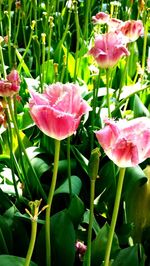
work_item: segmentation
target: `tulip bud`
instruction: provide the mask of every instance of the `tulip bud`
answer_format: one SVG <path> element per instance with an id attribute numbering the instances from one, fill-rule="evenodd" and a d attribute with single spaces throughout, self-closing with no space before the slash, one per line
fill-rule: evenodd
<path id="1" fill-rule="evenodd" d="M 99 148 L 94 148 L 96 149 L 92 150 L 88 166 L 88 172 L 89 176 L 91 179 L 92 180 L 96 180 L 98 174 L 99 164 L 99 158 L 101 154 Z"/>

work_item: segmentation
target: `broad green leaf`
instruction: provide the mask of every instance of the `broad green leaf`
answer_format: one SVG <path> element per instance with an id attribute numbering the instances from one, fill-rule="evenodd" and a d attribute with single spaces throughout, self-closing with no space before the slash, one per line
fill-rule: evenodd
<path id="1" fill-rule="evenodd" d="M 52 235 L 51 233 L 52 249 L 52 257 L 53 265 L 58 266 L 63 265 L 68 266 L 72 266 L 74 265 L 75 255 L 75 233 L 73 225 L 71 220 L 69 216 L 66 211 L 62 211 L 60 212 L 55 214 L 51 219 L 51 229 Z"/>
<path id="2" fill-rule="evenodd" d="M 96 235 L 98 235 L 98 234 L 100 230 L 99 224 L 97 222 L 94 216 L 93 221 L 93 229 Z M 88 210 L 86 211 L 85 212 L 83 218 L 82 223 L 86 223 L 89 224 L 89 219 L 90 211 Z"/>
<path id="3" fill-rule="evenodd" d="M 74 194 L 78 195 L 80 192 L 82 184 L 81 179 L 77 176 L 71 176 L 72 192 Z M 69 182 L 67 178 L 64 183 L 61 186 L 56 189 L 55 194 L 56 195 L 61 193 L 65 193 L 69 194 L 70 193 L 69 188 Z"/>
<path id="4" fill-rule="evenodd" d="M 25 265 L 25 258 L 17 257 L 18 256 L 6 255 L 0 255 L 0 265 L 3 266 L 7 266 L 5 265 L 10 266 L 21 266 Z M 30 266 L 36 266 L 38 265 L 33 262 L 32 263 L 31 261 Z"/>
<path id="5" fill-rule="evenodd" d="M 54 68 L 54 64 L 53 60 L 49 60 L 43 63 L 45 64 L 42 65 L 42 69 L 44 74 L 44 81 L 46 84 L 50 84 L 54 82 L 55 78 Z"/>
<path id="6" fill-rule="evenodd" d="M 133 107 L 134 115 L 135 119 L 137 117 L 148 116 L 149 118 L 149 112 L 148 110 L 142 102 L 137 94 L 135 95 L 134 96 L 134 102 Z"/>
<path id="7" fill-rule="evenodd" d="M 141 168 L 140 166 L 135 166 L 137 167 L 130 167 L 126 168 L 124 183 L 123 188 L 123 196 L 126 200 L 130 200 L 128 196 L 133 190 L 134 192 L 135 187 L 138 186 L 142 185 L 143 184 L 147 181 L 147 178 L 145 174 Z"/>
<path id="8" fill-rule="evenodd" d="M 0 215 L 0 254 L 8 254 L 12 252 L 12 236 L 11 229 L 6 222 L 6 221 L 3 216 Z"/>
<path id="9" fill-rule="evenodd" d="M 67 58 L 68 56 L 68 63 L 67 61 L 68 65 L 67 63 L 68 70 L 72 79 L 74 76 L 75 62 L 75 60 L 72 54 L 70 52 L 69 54 L 67 50 L 63 45 L 63 50 L 66 57 Z"/>
<path id="10" fill-rule="evenodd" d="M 6 194 L 0 189 L 0 213 L 2 214 L 12 206 L 12 203 Z"/>
<path id="11" fill-rule="evenodd" d="M 116 258 L 112 264 L 112 266 L 144 266 L 145 264 L 145 260 L 144 255 L 143 248 L 139 247 L 141 246 L 137 244 L 138 245 L 133 246 L 120 250 Z"/>
<path id="12" fill-rule="evenodd" d="M 108 238 L 109 230 L 109 225 L 106 223 L 100 230 L 98 234 L 94 240 L 92 241 L 91 252 L 91 266 L 100 266 L 102 262 L 104 259 L 106 247 L 107 242 Z M 120 249 L 118 241 L 117 236 L 114 234 L 111 253 L 111 258 L 115 257 L 115 256 Z M 82 265 L 86 266 L 86 259 L 87 253 L 85 253 L 84 264 Z"/>
<path id="13" fill-rule="evenodd" d="M 83 201 L 76 195 L 74 195 L 74 197 L 72 199 L 68 209 L 68 213 L 70 216 L 73 223 L 76 228 L 78 227 L 79 223 L 80 223 L 84 213 L 85 209 Z"/>
<path id="14" fill-rule="evenodd" d="M 34 124 L 34 123 L 28 111 L 20 113 L 19 113 L 17 117 L 19 128 L 20 130 L 24 130 L 29 128 L 33 126 Z"/>
<path id="15" fill-rule="evenodd" d="M 80 164 L 83 169 L 86 173 L 87 175 L 88 173 L 88 162 L 89 162 L 87 158 L 86 159 L 84 155 L 83 157 L 83 153 L 82 155 L 81 153 L 76 147 L 72 146 L 71 145 L 71 149 L 75 157 Z"/>

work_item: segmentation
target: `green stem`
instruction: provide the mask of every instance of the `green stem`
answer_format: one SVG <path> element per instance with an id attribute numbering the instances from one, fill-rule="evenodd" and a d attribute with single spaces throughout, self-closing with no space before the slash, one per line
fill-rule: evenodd
<path id="1" fill-rule="evenodd" d="M 2 49 L 1 43 L 0 45 L 0 59 L 2 68 L 3 76 L 4 74 L 4 79 L 6 79 L 6 74 L 7 76 L 6 72 L 5 67 L 3 54 Z"/>
<path id="2" fill-rule="evenodd" d="M 45 62 L 45 38 L 46 36 L 44 32 L 42 35 L 42 70 L 41 85 L 41 94 L 43 91 L 43 87 L 45 80 L 45 64 L 44 66 Z"/>
<path id="3" fill-rule="evenodd" d="M 67 142 L 67 156 L 68 170 L 68 176 L 69 188 L 70 200 L 72 197 L 72 191 L 71 176 L 71 167 L 70 152 L 70 137 L 68 137 Z"/>
<path id="4" fill-rule="evenodd" d="M 50 266 L 51 264 L 51 249 L 50 232 L 50 222 L 51 210 L 52 202 L 54 194 L 56 184 L 58 168 L 59 159 L 60 147 L 60 142 L 59 140 L 55 140 L 55 149 L 54 164 L 53 175 L 52 179 L 49 193 L 47 201 L 47 204 L 48 206 L 46 210 L 45 228 L 46 238 L 46 266 Z"/>
<path id="5" fill-rule="evenodd" d="M 37 220 L 32 219 L 31 222 L 31 236 L 28 250 L 25 262 L 25 266 L 29 266 L 30 264 L 31 259 L 33 252 L 35 244 L 36 237 L 37 231 Z"/>
<path id="6" fill-rule="evenodd" d="M 69 8 L 68 15 L 66 26 L 62 37 L 57 46 L 55 50 L 55 54 L 56 56 L 59 50 L 58 64 L 60 60 L 61 51 L 61 47 L 66 37 L 69 27 L 70 20 L 71 16 L 71 11 Z"/>
<path id="7" fill-rule="evenodd" d="M 11 51 L 11 10 L 12 2 L 13 1 L 9 0 L 8 5 L 8 50 L 9 60 L 10 68 L 12 66 L 12 62 L 11 57 L 12 56 Z"/>
<path id="8" fill-rule="evenodd" d="M 15 178 L 14 164 L 14 160 L 13 145 L 13 137 L 11 125 L 10 120 L 9 114 L 6 108 L 5 112 L 6 111 L 7 120 L 8 128 L 8 142 L 10 149 L 11 166 L 11 170 L 13 182 L 15 192 L 17 200 L 18 198 L 19 200 L 19 195 L 17 187 L 16 179 Z"/>
<path id="9" fill-rule="evenodd" d="M 78 15 L 77 2 L 75 5 L 75 17 L 76 33 L 76 46 L 75 61 L 74 76 L 74 81 L 76 80 L 77 74 L 77 64 L 78 66 L 77 62 L 78 63 L 77 59 L 78 59 L 79 46 L 80 32 L 79 18 Z"/>
<path id="10" fill-rule="evenodd" d="M 89 221 L 88 234 L 87 249 L 87 264 L 85 265 L 90 266 L 91 266 L 91 248 L 92 232 L 93 221 L 94 213 L 94 204 L 95 188 L 95 180 L 92 180 L 91 178 L 90 194 L 90 212 Z"/>
<path id="11" fill-rule="evenodd" d="M 109 85 L 109 70 L 107 67 L 106 72 L 106 83 L 107 97 L 107 103 L 108 113 L 108 117 L 111 118 L 110 102 L 110 98 Z"/>
<path id="12" fill-rule="evenodd" d="M 115 201 L 114 206 L 112 218 L 111 222 L 110 229 L 108 237 L 106 249 L 104 262 L 104 266 L 109 266 L 110 256 L 111 250 L 113 239 L 116 223 L 118 215 L 119 208 L 121 196 L 123 184 L 125 173 L 125 168 L 120 168 L 120 170 L 118 182 L 117 188 Z"/>
<path id="13" fill-rule="evenodd" d="M 28 44 L 23 55 L 20 63 L 18 67 L 18 72 L 20 73 L 22 66 L 22 65 L 24 61 L 24 59 L 26 55 L 30 48 L 30 45 L 31 43 L 34 30 L 31 29 L 31 32 Z"/>
<path id="14" fill-rule="evenodd" d="M 148 26 L 149 22 L 148 21 L 145 23 L 144 30 L 144 40 L 143 47 L 142 62 L 142 70 L 144 74 L 145 65 L 146 57 L 146 48 L 147 44 L 148 32 Z"/>
<path id="15" fill-rule="evenodd" d="M 90 10 L 91 0 L 87 0 L 86 2 L 87 2 L 86 6 L 85 17 L 84 27 L 83 40 L 84 38 L 87 42 L 88 36 L 88 27 L 89 29 L 88 25 L 90 14 Z"/>

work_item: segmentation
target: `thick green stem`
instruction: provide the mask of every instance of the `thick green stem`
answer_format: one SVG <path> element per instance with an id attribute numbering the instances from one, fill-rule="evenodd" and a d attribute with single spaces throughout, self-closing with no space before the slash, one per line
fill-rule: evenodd
<path id="1" fill-rule="evenodd" d="M 55 149 L 54 164 L 53 175 L 52 179 L 49 193 L 47 203 L 48 206 L 46 210 L 45 228 L 46 240 L 46 266 L 50 266 L 51 264 L 51 249 L 50 232 L 50 220 L 51 210 L 52 202 L 54 194 L 56 184 L 58 168 L 59 159 L 60 147 L 60 142 L 59 140 L 55 140 Z"/>
<path id="2" fill-rule="evenodd" d="M 84 38 L 87 42 L 88 38 L 88 27 L 89 29 L 88 25 L 90 14 L 90 12 L 91 0 L 87 0 L 86 3 L 85 19 L 84 27 L 83 40 Z"/>
<path id="3" fill-rule="evenodd" d="M 3 54 L 2 49 L 1 42 L 0 44 L 0 59 L 2 68 L 3 76 L 4 74 L 4 79 L 6 79 L 6 74 L 7 76 L 6 72 L 5 67 Z"/>
<path id="4" fill-rule="evenodd" d="M 75 17 L 76 33 L 76 46 L 75 61 L 74 76 L 74 81 L 76 80 L 77 74 L 77 73 L 78 68 L 77 70 L 78 63 L 78 59 L 77 61 L 78 57 L 79 47 L 80 31 L 79 19 L 78 15 L 77 2 L 75 5 Z"/>
<path id="5" fill-rule="evenodd" d="M 87 264 L 85 265 L 90 266 L 91 266 L 91 248 L 92 232 L 93 221 L 94 213 L 94 204 L 95 188 L 95 180 L 92 180 L 91 178 L 90 194 L 90 212 L 89 221 L 88 234 L 87 249 Z"/>
<path id="6" fill-rule="evenodd" d="M 13 182 L 15 192 L 17 200 L 18 198 L 19 200 L 19 195 L 17 187 L 17 183 L 15 177 L 14 161 L 13 143 L 13 137 L 11 125 L 10 120 L 9 114 L 6 108 L 5 112 L 6 111 L 7 118 L 8 130 L 8 142 L 10 149 L 10 155 L 11 161 L 10 159 L 11 165 L 11 170 Z"/>
<path id="7" fill-rule="evenodd" d="M 111 114 L 110 103 L 110 99 L 109 84 L 109 70 L 107 67 L 106 72 L 106 83 L 107 97 L 107 103 L 108 113 L 108 117 L 111 118 Z"/>
<path id="8" fill-rule="evenodd" d="M 67 33 L 69 29 L 69 25 L 71 16 L 71 10 L 68 11 L 68 16 L 66 26 L 62 37 L 57 46 L 55 50 L 55 54 L 56 56 L 59 50 L 58 63 L 60 63 L 61 49 L 61 47 L 66 37 Z"/>
<path id="9" fill-rule="evenodd" d="M 148 36 L 148 27 L 149 21 L 147 21 L 144 27 L 144 40 L 143 47 L 142 62 L 142 70 L 144 74 L 145 65 L 146 57 L 147 40 Z"/>
<path id="10" fill-rule="evenodd" d="M 35 244 L 36 237 L 37 231 L 37 220 L 32 219 L 31 222 L 31 236 L 28 250 L 25 262 L 25 265 L 23 266 L 29 266 L 30 264 L 31 259 L 33 252 Z"/>
<path id="11" fill-rule="evenodd" d="M 110 256 L 111 250 L 113 239 L 116 223 L 118 215 L 120 202 L 122 190 L 123 184 L 125 173 L 125 168 L 120 168 L 120 172 L 118 182 L 117 188 L 115 201 L 114 206 L 112 218 L 108 238 L 106 249 L 104 262 L 104 266 L 109 266 Z"/>
<path id="12" fill-rule="evenodd" d="M 69 188 L 70 200 L 72 197 L 72 191 L 71 176 L 71 167 L 70 152 L 70 137 L 68 137 L 67 142 L 67 155 L 68 169 L 68 176 Z"/>

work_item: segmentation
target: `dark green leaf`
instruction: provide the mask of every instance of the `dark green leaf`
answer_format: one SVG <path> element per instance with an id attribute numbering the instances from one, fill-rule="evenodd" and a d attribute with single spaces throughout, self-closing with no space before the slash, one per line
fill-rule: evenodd
<path id="1" fill-rule="evenodd" d="M 80 198 L 76 195 L 74 195 L 74 197 L 72 199 L 68 209 L 68 213 L 70 216 L 73 223 L 76 228 L 77 228 L 77 227 L 81 221 L 82 217 L 83 217 L 84 211 L 85 209 L 84 204 Z"/>
<path id="2" fill-rule="evenodd" d="M 21 266 L 25 265 L 25 258 L 17 257 L 18 256 L 6 255 L 0 255 L 0 265 L 3 266 L 7 266 L 5 265 L 9 266 L 13 266 L 11 265 L 16 266 Z M 37 266 L 37 264 L 36 264 L 32 262 L 31 261 L 30 266 Z"/>
<path id="3" fill-rule="evenodd" d="M 120 251 L 116 258 L 112 264 L 112 266 L 144 266 L 145 264 L 144 254 L 139 254 L 144 252 L 142 251 L 141 253 L 141 247 L 139 245 L 135 245 L 121 250 Z"/>
<path id="4" fill-rule="evenodd" d="M 81 179 L 77 176 L 71 176 L 72 192 L 74 194 L 78 195 L 80 192 L 82 184 Z M 59 187 L 56 189 L 55 194 L 56 195 L 62 193 L 68 193 L 68 194 L 70 193 L 69 188 L 69 182 L 67 178 L 64 183 Z"/>

